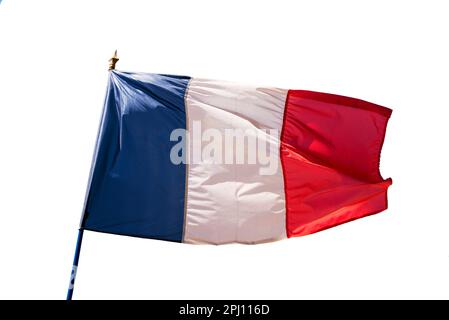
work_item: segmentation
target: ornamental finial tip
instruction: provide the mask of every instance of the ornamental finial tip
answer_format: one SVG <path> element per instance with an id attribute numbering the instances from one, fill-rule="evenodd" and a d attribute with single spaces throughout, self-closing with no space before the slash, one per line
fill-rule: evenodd
<path id="1" fill-rule="evenodd" d="M 115 50 L 113 57 L 112 56 L 109 60 L 109 66 L 108 70 L 111 71 L 111 70 L 115 70 L 115 66 L 117 62 L 119 59 L 117 55 L 117 50 Z"/>

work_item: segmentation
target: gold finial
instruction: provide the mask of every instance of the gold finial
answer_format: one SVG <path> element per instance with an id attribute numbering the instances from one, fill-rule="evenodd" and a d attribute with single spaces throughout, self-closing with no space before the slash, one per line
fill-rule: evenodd
<path id="1" fill-rule="evenodd" d="M 115 50 L 113 57 L 112 56 L 109 60 L 109 66 L 108 70 L 111 71 L 111 70 L 115 70 L 115 66 L 117 62 L 119 59 L 117 55 L 117 50 Z"/>

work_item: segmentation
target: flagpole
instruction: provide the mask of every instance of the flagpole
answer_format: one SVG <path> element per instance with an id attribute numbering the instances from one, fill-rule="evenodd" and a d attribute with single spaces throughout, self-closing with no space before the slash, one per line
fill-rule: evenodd
<path id="1" fill-rule="evenodd" d="M 82 242 L 84 230 L 80 228 L 78 234 L 74 258 L 72 269 L 69 286 L 66 300 L 70 301 L 72 298 L 74 290 L 74 286 L 76 277 L 77 270 L 79 261 Z"/>
<path id="2" fill-rule="evenodd" d="M 72 300 L 77 271 L 80 256 L 81 248 L 83 237 L 84 230 L 80 227 L 78 234 L 78 235 L 75 252 L 72 269 L 69 286 L 66 299 L 68 301 Z M 117 55 L 117 50 L 115 50 L 114 54 L 109 60 L 109 62 L 108 71 L 116 70 L 115 69 L 116 64 L 119 59 Z"/>

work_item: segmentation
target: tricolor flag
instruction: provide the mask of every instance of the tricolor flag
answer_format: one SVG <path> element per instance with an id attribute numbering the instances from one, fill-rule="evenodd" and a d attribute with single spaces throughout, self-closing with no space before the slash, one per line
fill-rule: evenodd
<path id="1" fill-rule="evenodd" d="M 243 85 L 236 83 L 169 75 L 111 71 L 81 225 L 81 229 L 139 237 L 197 244 L 263 243 L 312 233 L 385 210 L 387 206 L 387 190 L 393 181 L 381 177 L 379 170 L 380 154 L 391 109 L 362 100 L 325 93 Z"/>

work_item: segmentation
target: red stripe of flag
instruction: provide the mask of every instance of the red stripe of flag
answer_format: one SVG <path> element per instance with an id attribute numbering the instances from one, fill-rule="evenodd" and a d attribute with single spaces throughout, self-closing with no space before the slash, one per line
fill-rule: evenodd
<path id="1" fill-rule="evenodd" d="M 379 167 L 380 156 L 388 120 L 393 110 L 366 101 L 330 94 L 298 90 L 290 90 L 287 95 L 281 139 L 281 160 L 283 166 L 286 202 L 286 229 L 288 237 L 305 235 L 385 210 L 387 206 L 387 190 L 392 182 L 391 178 L 385 180 L 380 176 Z"/>

